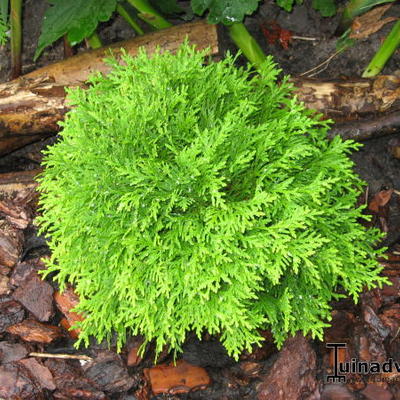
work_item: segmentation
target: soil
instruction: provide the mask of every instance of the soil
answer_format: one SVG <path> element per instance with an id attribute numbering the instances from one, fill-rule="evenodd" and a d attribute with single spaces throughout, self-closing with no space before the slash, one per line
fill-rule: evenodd
<path id="1" fill-rule="evenodd" d="M 117 354 L 114 346 L 93 342 L 88 348 L 77 350 L 73 347 L 76 332 L 65 329 L 79 317 L 69 311 L 77 301 L 72 289 L 61 295 L 56 284 L 50 280 L 42 282 L 36 272 L 44 267 L 40 258 L 50 254 L 44 238 L 38 237 L 34 223 L 36 194 L 31 186 L 0 197 L 0 399 L 122 399 L 126 400 L 169 399 L 248 400 L 353 399 L 386 400 L 400 399 L 400 372 L 381 374 L 349 374 L 347 382 L 331 383 L 327 378 L 334 368 L 331 350 L 326 347 L 328 343 L 346 343 L 346 349 L 339 352 L 341 360 L 357 359 L 371 362 L 400 359 L 400 207 L 399 194 L 400 186 L 399 161 L 400 137 L 399 133 L 367 141 L 361 150 L 352 155 L 356 170 L 367 183 L 364 198 L 359 199 L 368 205 L 371 223 L 387 233 L 383 244 L 389 247 L 384 273 L 394 285 L 363 292 L 357 306 L 349 298 L 333 304 L 332 326 L 326 330 L 324 342 L 299 335 L 288 340 L 280 351 L 276 349 L 268 332 L 263 332 L 266 339 L 263 346 L 241 356 L 238 362 L 230 358 L 216 338 L 205 335 L 202 341 L 190 336 L 176 366 L 170 364 L 171 356 L 164 352 L 154 367 L 154 349 L 150 345 L 142 358 L 138 354 L 141 337 L 130 338 L 121 353 Z M 285 74 L 300 75 L 316 67 L 334 54 L 337 39 L 334 35 L 339 17 L 323 18 L 307 2 L 297 6 L 289 14 L 270 2 L 264 2 L 256 14 L 246 19 L 246 25 L 268 54 L 272 54 Z M 348 50 L 335 56 L 315 77 L 324 80 L 342 77 L 359 77 L 393 24 L 389 24 Z M 23 73 L 63 58 L 63 45 L 60 41 L 45 50 L 36 63 L 32 61 L 46 4 L 45 0 L 25 0 L 24 7 Z M 0 159 L 0 173 L 37 170 L 40 166 L 41 150 L 55 141 L 56 136 L 25 147 Z M 100 25 L 99 33 L 105 44 L 133 37 L 133 32 L 121 17 Z M 286 50 L 280 43 L 270 44 L 262 31 L 263 26 L 270 27 L 273 22 L 297 35 L 313 40 L 295 39 Z M 0 82 L 10 79 L 9 47 L 0 50 Z M 383 70 L 383 74 L 393 74 L 400 69 L 400 55 L 398 50 Z M 221 28 L 223 51 L 236 51 L 225 30 Z M 386 16 L 399 16 L 400 4 L 394 4 Z M 67 358 L 50 358 L 62 352 Z M 75 51 L 86 50 L 83 43 Z M 47 353 L 42 357 L 31 353 Z"/>

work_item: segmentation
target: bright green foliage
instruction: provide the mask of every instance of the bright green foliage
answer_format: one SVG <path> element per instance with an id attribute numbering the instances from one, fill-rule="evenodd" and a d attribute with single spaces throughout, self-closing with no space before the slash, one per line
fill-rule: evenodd
<path id="1" fill-rule="evenodd" d="M 47 0 L 51 5 L 46 12 L 43 21 L 42 30 L 35 53 L 34 60 L 38 58 L 44 48 L 51 44 L 66 34 L 69 40 L 72 45 L 79 43 L 94 32 L 99 22 L 109 20 L 116 8 L 117 0 Z"/>
<path id="2" fill-rule="evenodd" d="M 329 301 L 340 296 L 334 292 L 341 286 L 355 299 L 364 286 L 383 282 L 372 245 L 380 235 L 374 230 L 365 230 L 357 221 L 361 216 L 361 209 L 354 206 L 362 184 L 352 171 L 352 163 L 346 155 L 358 145 L 341 139 L 325 140 L 329 123 L 321 120 L 296 101 L 286 78 L 278 86 L 277 77 L 279 73 L 269 56 L 257 76 L 248 69 L 236 69 L 232 56 L 218 63 L 203 64 L 205 54 L 185 45 L 175 55 L 164 53 L 149 57 L 142 51 L 136 59 L 125 55 L 123 66 L 112 60 L 113 70 L 108 76 L 93 76 L 89 90 L 76 89 L 69 93 L 69 101 L 75 105 L 63 124 L 62 139 L 47 151 L 44 164 L 46 168 L 40 179 L 42 217 L 38 218 L 41 228 L 49 236 L 52 255 L 46 275 L 52 271 L 63 289 L 67 281 L 74 284 L 81 300 L 77 310 L 87 316 L 79 326 L 83 329 L 80 339 L 87 343 L 90 334 L 101 340 L 117 332 L 119 347 L 124 343 L 127 333 L 142 334 L 149 341 L 155 339 L 158 353 L 166 344 L 179 351 L 188 331 L 220 333 L 222 342 L 233 356 L 261 341 L 258 328 L 270 328 L 278 344 L 298 330 L 320 337 L 330 313 Z"/>

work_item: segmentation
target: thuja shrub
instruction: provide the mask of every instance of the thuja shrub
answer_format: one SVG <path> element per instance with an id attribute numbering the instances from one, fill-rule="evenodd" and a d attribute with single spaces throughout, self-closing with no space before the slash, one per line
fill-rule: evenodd
<path id="1" fill-rule="evenodd" d="M 258 75 L 252 74 L 250 69 L 236 68 L 232 56 L 220 62 L 205 63 L 205 54 L 184 44 L 176 54 L 158 53 L 150 57 L 143 51 L 135 58 L 124 56 L 121 65 L 111 59 L 112 71 L 106 76 L 98 74 L 90 79 L 90 89 L 69 91 L 69 101 L 74 106 L 64 121 L 60 141 L 47 150 L 40 182 L 42 216 L 38 217 L 42 232 L 48 236 L 52 255 L 46 273 L 52 273 L 63 289 L 67 283 L 73 284 L 81 299 L 77 311 L 83 313 L 80 340 L 86 343 L 91 335 L 102 341 L 116 332 L 121 347 L 128 334 L 142 334 L 147 342 L 154 340 L 158 352 L 167 344 L 171 350 L 180 350 L 188 332 L 217 334 L 230 354 L 237 357 L 241 351 L 261 342 L 260 328 L 270 328 L 279 346 L 288 335 L 300 331 L 320 338 L 330 316 L 329 302 L 347 293 L 356 300 L 360 290 L 383 282 L 373 246 L 380 235 L 374 230 L 367 230 L 358 223 L 363 211 L 355 204 L 363 182 L 354 174 L 348 154 L 358 146 L 337 137 L 330 141 L 325 138 L 329 123 L 308 111 L 296 99 L 286 78 L 278 84 L 279 71 L 269 58 Z"/>

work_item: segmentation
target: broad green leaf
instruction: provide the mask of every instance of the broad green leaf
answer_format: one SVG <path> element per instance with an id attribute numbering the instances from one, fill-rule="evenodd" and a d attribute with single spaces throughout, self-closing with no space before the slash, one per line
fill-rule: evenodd
<path id="1" fill-rule="evenodd" d="M 179 14 L 185 11 L 178 5 L 177 0 L 150 0 L 150 3 L 162 13 L 168 15 L 175 14 Z"/>
<path id="2" fill-rule="evenodd" d="M 291 11 L 292 11 L 294 5 L 297 4 L 302 4 L 303 1 L 301 0 L 276 0 L 277 4 L 286 11 L 290 12 Z"/>
<path id="3" fill-rule="evenodd" d="M 334 0 L 313 0 L 313 1 L 312 5 L 314 9 L 320 12 L 323 17 L 330 17 L 335 15 L 336 13 L 336 6 Z"/>
<path id="4" fill-rule="evenodd" d="M 48 0 L 52 4 L 47 10 L 44 17 L 41 34 L 39 38 L 38 45 L 35 53 L 34 60 L 38 58 L 44 48 L 51 44 L 67 33 L 68 39 L 73 46 L 92 34 L 100 22 L 109 20 L 116 7 L 117 0 Z"/>
<path id="5" fill-rule="evenodd" d="M 241 22 L 246 15 L 250 15 L 258 8 L 259 0 L 245 0 L 247 1 L 239 0 L 191 0 L 192 10 L 199 15 L 203 15 L 207 9 L 209 10 L 208 21 L 215 24 L 218 23 L 230 24 L 234 22 Z"/>

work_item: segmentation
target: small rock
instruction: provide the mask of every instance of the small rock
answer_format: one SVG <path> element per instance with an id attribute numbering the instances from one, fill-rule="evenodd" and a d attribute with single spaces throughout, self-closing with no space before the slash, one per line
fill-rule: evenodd
<path id="1" fill-rule="evenodd" d="M 24 318 L 25 313 L 22 306 L 17 302 L 13 300 L 9 300 L 4 302 L 0 302 L 0 333 L 5 331 L 9 327 L 17 323 L 21 322 Z"/>
<path id="2" fill-rule="evenodd" d="M 339 384 L 329 384 L 324 387 L 324 388 L 321 395 L 321 400 L 354 400 L 355 398 L 353 394 L 344 386 Z"/>
<path id="3" fill-rule="evenodd" d="M 194 366 L 183 360 L 178 360 L 175 365 L 173 364 L 159 365 L 146 370 L 145 368 L 144 373 L 146 377 L 150 382 L 153 393 L 157 395 L 163 393 L 173 394 L 184 393 L 198 389 L 202 389 L 210 385 L 211 380 L 205 369 L 201 367 Z"/>
<path id="4" fill-rule="evenodd" d="M 135 380 L 129 376 L 127 370 L 122 361 L 121 357 L 116 353 L 109 351 L 99 351 L 95 359 L 86 364 L 83 368 L 85 376 L 90 380 L 96 384 L 97 388 L 103 391 L 112 393 L 117 392 L 127 391 L 134 385 Z"/>
<path id="5" fill-rule="evenodd" d="M 306 339 L 301 334 L 297 334 L 295 337 L 287 339 L 274 364 L 257 389 L 258 395 L 257 400 L 277 400 L 300 399 L 317 399 L 319 395 L 316 378 L 316 356 L 314 351 Z"/>
<path id="6" fill-rule="evenodd" d="M 29 371 L 23 366 L 16 363 L 10 363 L 0 366 L 0 399 L 7 399 L 30 400 L 43 400 L 43 396 L 41 392 L 40 387 L 33 377 L 31 376 Z"/>
<path id="7" fill-rule="evenodd" d="M 33 377 L 40 383 L 41 387 L 47 389 L 51 391 L 55 390 L 56 388 L 53 377 L 49 369 L 43 365 L 33 358 L 27 358 L 19 361 L 20 364 L 24 365 L 25 368 L 30 371 Z"/>
<path id="8" fill-rule="evenodd" d="M 7 332 L 18 336 L 25 341 L 30 342 L 46 343 L 50 343 L 57 339 L 61 338 L 63 335 L 61 329 L 58 327 L 50 325 L 46 325 L 34 320 L 27 319 L 17 324 L 8 327 Z"/>
<path id="9" fill-rule="evenodd" d="M 22 245 L 24 240 L 22 231 L 14 227 L 5 221 L 4 220 L 0 222 L 0 264 L 9 267 L 13 267 L 18 261 L 22 253 Z"/>
<path id="10" fill-rule="evenodd" d="M 34 274 L 19 287 L 13 294 L 13 298 L 19 302 L 39 320 L 43 322 L 48 321 L 54 315 L 53 298 L 53 289 L 50 284 L 43 280 L 36 274 Z"/>
<path id="11" fill-rule="evenodd" d="M 0 363 L 5 364 L 10 362 L 17 361 L 25 357 L 28 353 L 27 349 L 22 344 L 18 343 L 13 343 L 5 341 L 1 342 L 0 343 Z"/>
<path id="12" fill-rule="evenodd" d="M 389 390 L 374 384 L 368 384 L 366 388 L 360 392 L 369 400 L 390 400 L 394 399 L 392 394 Z"/>

